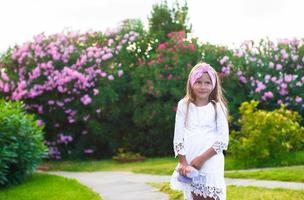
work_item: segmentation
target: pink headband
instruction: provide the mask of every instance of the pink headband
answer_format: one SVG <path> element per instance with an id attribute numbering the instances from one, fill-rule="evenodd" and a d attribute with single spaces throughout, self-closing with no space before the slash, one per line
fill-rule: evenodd
<path id="1" fill-rule="evenodd" d="M 207 72 L 209 76 L 211 79 L 212 85 L 212 89 L 216 88 L 215 87 L 216 82 L 216 78 L 213 69 L 212 71 L 212 67 L 208 64 L 204 63 L 202 64 L 194 71 L 193 72 L 190 77 L 190 83 L 193 88 L 193 86 L 196 80 L 202 76 L 203 74 L 203 73 Z"/>

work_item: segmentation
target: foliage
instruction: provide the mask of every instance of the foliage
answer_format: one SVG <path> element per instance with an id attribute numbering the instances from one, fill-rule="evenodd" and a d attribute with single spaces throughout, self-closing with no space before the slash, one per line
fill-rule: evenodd
<path id="1" fill-rule="evenodd" d="M 276 157 L 283 153 L 301 150 L 304 148 L 304 127 L 300 126 L 301 117 L 297 112 L 288 110 L 283 105 L 278 109 L 271 111 L 266 111 L 257 109 L 258 101 L 253 101 L 241 103 L 240 111 L 241 117 L 238 122 L 241 127 L 239 131 L 232 131 L 231 136 L 232 140 L 230 150 L 233 155 L 242 159 L 248 159 L 254 163 L 261 163 L 269 157 Z"/>
<path id="2" fill-rule="evenodd" d="M 40 162 L 43 156 L 45 156 L 47 149 L 43 143 L 43 126 L 40 126 L 39 121 L 35 120 L 34 116 L 24 113 L 24 105 L 20 102 L 7 102 L 3 100 L 0 100 L 0 174 L 0 186 L 9 186 L 23 182 L 28 176 L 32 174 L 36 167 Z"/>
<path id="3" fill-rule="evenodd" d="M 126 149 L 120 148 L 117 151 L 117 153 L 112 159 L 119 162 L 123 163 L 130 162 L 136 162 L 145 160 L 145 157 L 140 154 L 141 153 L 136 153 L 128 151 L 124 150 Z"/>

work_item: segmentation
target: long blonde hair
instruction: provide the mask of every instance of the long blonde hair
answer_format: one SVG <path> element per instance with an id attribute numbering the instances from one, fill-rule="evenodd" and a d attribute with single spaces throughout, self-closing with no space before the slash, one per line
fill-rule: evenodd
<path id="1" fill-rule="evenodd" d="M 208 101 L 213 103 L 213 104 L 215 111 L 215 120 L 217 123 L 217 114 L 216 103 L 220 103 L 220 105 L 223 110 L 225 114 L 227 119 L 228 119 L 229 112 L 227 106 L 227 101 L 223 94 L 223 89 L 218 75 L 214 68 L 210 66 L 216 78 L 216 81 L 215 86 L 211 93 L 210 93 Z M 191 102 L 195 104 L 196 98 L 190 83 L 190 78 L 193 72 L 197 70 L 201 65 L 206 65 L 206 63 L 198 63 L 192 68 L 188 76 L 187 84 L 186 89 L 186 94 L 184 97 L 184 99 L 187 105 L 185 121 L 185 126 L 187 126 L 188 116 L 189 109 L 189 105 Z"/>

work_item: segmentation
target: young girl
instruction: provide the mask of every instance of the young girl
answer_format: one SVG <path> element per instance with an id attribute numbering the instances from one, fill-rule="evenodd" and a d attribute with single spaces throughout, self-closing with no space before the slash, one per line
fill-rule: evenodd
<path id="1" fill-rule="evenodd" d="M 178 102 L 175 122 L 174 139 L 174 145 L 175 157 L 178 156 L 179 162 L 171 178 L 170 185 L 172 189 L 183 190 L 185 199 L 193 200 L 200 200 L 204 199 L 213 200 L 226 200 L 226 187 L 224 179 L 224 159 L 223 150 L 227 150 L 229 136 L 226 101 L 222 93 L 222 90 L 217 72 L 208 64 L 204 63 L 198 63 L 190 72 L 187 83 L 187 92 L 185 97 Z M 180 176 L 186 177 L 194 171 L 198 172 L 199 178 L 193 179 L 189 182 L 182 181 Z"/>

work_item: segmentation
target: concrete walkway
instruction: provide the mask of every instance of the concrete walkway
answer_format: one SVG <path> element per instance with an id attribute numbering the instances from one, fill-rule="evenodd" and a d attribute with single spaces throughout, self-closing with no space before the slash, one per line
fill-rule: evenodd
<path id="1" fill-rule="evenodd" d="M 50 171 L 49 174 L 54 174 L 64 176 L 70 178 L 75 178 L 92 189 L 100 194 L 104 200 L 119 200 L 123 199 L 128 200 L 169 200 L 167 195 L 148 185 L 145 183 L 154 182 L 169 182 L 170 176 L 149 175 L 145 174 L 137 174 L 130 172 L 121 172 L 117 171 L 109 172 L 104 171 L 98 172 L 72 172 Z M 289 182 L 275 181 L 257 180 L 251 179 L 239 179 L 225 178 L 225 180 L 227 185 L 248 186 L 253 186 L 271 188 L 276 188 L 297 189 L 304 190 L 304 183 Z"/>

